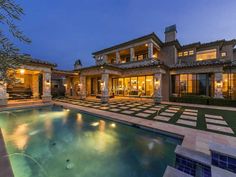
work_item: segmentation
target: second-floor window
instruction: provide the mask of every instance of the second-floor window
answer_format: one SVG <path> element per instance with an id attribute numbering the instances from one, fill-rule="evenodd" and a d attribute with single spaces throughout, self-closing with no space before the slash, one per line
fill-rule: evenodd
<path id="1" fill-rule="evenodd" d="M 197 52 L 196 60 L 199 61 L 212 59 L 216 59 L 217 57 L 217 53 L 216 49 L 212 49 L 210 50 L 206 50 Z"/>

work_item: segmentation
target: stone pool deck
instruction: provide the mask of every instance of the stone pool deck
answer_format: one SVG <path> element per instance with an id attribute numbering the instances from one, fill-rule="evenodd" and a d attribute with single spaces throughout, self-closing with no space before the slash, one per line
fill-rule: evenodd
<path id="1" fill-rule="evenodd" d="M 90 114 L 96 115 L 101 117 L 128 124 L 134 124 L 139 126 L 143 128 L 156 130 L 157 131 L 165 132 L 169 134 L 175 135 L 179 137 L 183 137 L 183 139 L 182 146 L 192 150 L 198 151 L 204 153 L 208 155 L 210 155 L 209 147 L 211 143 L 215 143 L 224 145 L 236 148 L 236 137 L 228 136 L 210 132 L 199 130 L 194 129 L 180 126 L 166 123 L 162 122 L 153 121 L 153 120 L 144 119 L 132 116 L 111 112 L 106 111 L 93 108 L 85 107 L 57 101 L 53 101 L 56 105 L 60 105 L 69 108 L 79 109 L 81 111 Z"/>

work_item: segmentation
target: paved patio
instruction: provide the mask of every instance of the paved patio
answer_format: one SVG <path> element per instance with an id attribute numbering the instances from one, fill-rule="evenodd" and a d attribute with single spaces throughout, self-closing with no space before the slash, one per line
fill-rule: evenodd
<path id="1" fill-rule="evenodd" d="M 58 101 L 86 107 L 93 108 L 97 109 L 131 116 L 141 118 L 158 121 L 185 127 L 218 133 L 232 136 L 236 136 L 236 111 L 222 110 L 218 109 L 214 110 L 214 109 L 203 108 L 189 107 L 177 105 L 172 105 L 164 104 L 156 105 L 151 102 L 144 102 L 132 100 L 131 101 L 123 100 L 116 100 L 106 104 L 103 104 L 98 101 L 94 100 L 82 100 L 67 98 L 61 99 L 55 99 L 55 101 Z"/>

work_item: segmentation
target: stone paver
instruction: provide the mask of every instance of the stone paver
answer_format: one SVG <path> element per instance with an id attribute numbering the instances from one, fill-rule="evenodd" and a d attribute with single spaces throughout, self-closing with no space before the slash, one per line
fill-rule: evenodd
<path id="1" fill-rule="evenodd" d="M 161 112 L 160 115 L 165 116 L 171 117 L 174 116 L 174 113 Z"/>
<path id="2" fill-rule="evenodd" d="M 193 112 L 187 112 L 185 111 L 182 113 L 186 115 L 197 116 L 197 113 Z"/>
<path id="3" fill-rule="evenodd" d="M 218 115 L 205 114 L 205 117 L 208 118 L 219 119 L 223 119 L 223 117 Z"/>
<path id="4" fill-rule="evenodd" d="M 148 107 L 144 106 L 139 106 L 136 108 L 145 109 Z"/>
<path id="5" fill-rule="evenodd" d="M 177 122 L 177 123 L 191 126 L 196 127 L 196 122 L 192 121 L 185 120 L 179 119 Z"/>
<path id="6" fill-rule="evenodd" d="M 176 110 L 169 109 L 165 110 L 165 112 L 177 113 L 179 111 Z"/>
<path id="7" fill-rule="evenodd" d="M 170 119 L 170 117 L 160 116 L 160 115 L 153 118 L 156 120 L 169 121 Z"/>
<path id="8" fill-rule="evenodd" d="M 129 109 L 129 107 L 125 106 L 122 106 L 118 108 L 122 109 Z"/>
<path id="9" fill-rule="evenodd" d="M 115 108 L 118 106 L 116 105 L 110 105 L 110 107 Z"/>
<path id="10" fill-rule="evenodd" d="M 144 113 L 139 113 L 135 115 L 141 117 L 146 117 L 150 116 L 150 114 Z"/>
<path id="11" fill-rule="evenodd" d="M 157 112 L 157 111 L 150 110 L 146 110 L 142 112 L 147 113 L 153 114 Z"/>
<path id="12" fill-rule="evenodd" d="M 222 120 L 218 120 L 206 118 L 206 122 L 208 123 L 212 123 L 224 125 L 229 125 L 225 122 L 227 121 Z"/>
<path id="13" fill-rule="evenodd" d="M 193 112 L 197 113 L 198 111 L 199 110 L 188 109 L 183 110 L 189 112 Z"/>
<path id="14" fill-rule="evenodd" d="M 178 107 L 169 107 L 168 109 L 176 110 L 180 110 L 180 108 Z"/>
<path id="15" fill-rule="evenodd" d="M 197 117 L 188 115 L 181 115 L 180 118 L 185 119 L 197 121 Z"/>
<path id="16" fill-rule="evenodd" d="M 130 114 L 134 113 L 134 111 L 124 110 L 126 111 L 122 111 L 121 113 Z"/>
<path id="17" fill-rule="evenodd" d="M 120 109 L 114 108 L 108 110 L 116 112 L 120 111 Z"/>
<path id="18" fill-rule="evenodd" d="M 234 134 L 233 130 L 231 128 L 217 125 L 209 124 L 207 124 L 207 129 L 221 132 L 232 134 Z"/>
<path id="19" fill-rule="evenodd" d="M 134 108 L 129 109 L 133 111 L 139 111 L 143 109 Z"/>
<path id="20" fill-rule="evenodd" d="M 100 107 L 100 109 L 105 110 L 109 109 L 109 107 L 107 107 L 103 106 L 105 107 Z"/>

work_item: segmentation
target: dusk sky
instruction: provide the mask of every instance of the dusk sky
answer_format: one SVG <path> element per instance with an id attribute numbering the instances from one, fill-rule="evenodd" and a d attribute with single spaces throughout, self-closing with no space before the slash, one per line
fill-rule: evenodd
<path id="1" fill-rule="evenodd" d="M 157 1 L 159 0 L 62 0 L 43 0 L 21 1 L 16 1 L 21 4 L 25 11 L 25 15 L 19 25 L 26 35 L 31 38 L 33 44 L 27 45 L 16 43 L 22 52 L 30 54 L 36 58 L 50 61 L 58 64 L 58 68 L 63 69 L 73 69 L 74 62 L 77 58 L 81 59 L 84 66 L 89 66 L 94 64 L 94 60 L 91 53 L 104 48 L 154 32 L 158 35 L 160 39 L 164 40 L 164 28 L 169 25 L 176 24 L 178 33 L 177 36 L 181 44 L 191 43 L 200 41 L 205 42 L 222 39 L 229 39 L 236 38 L 236 0 L 175 0 Z"/>

